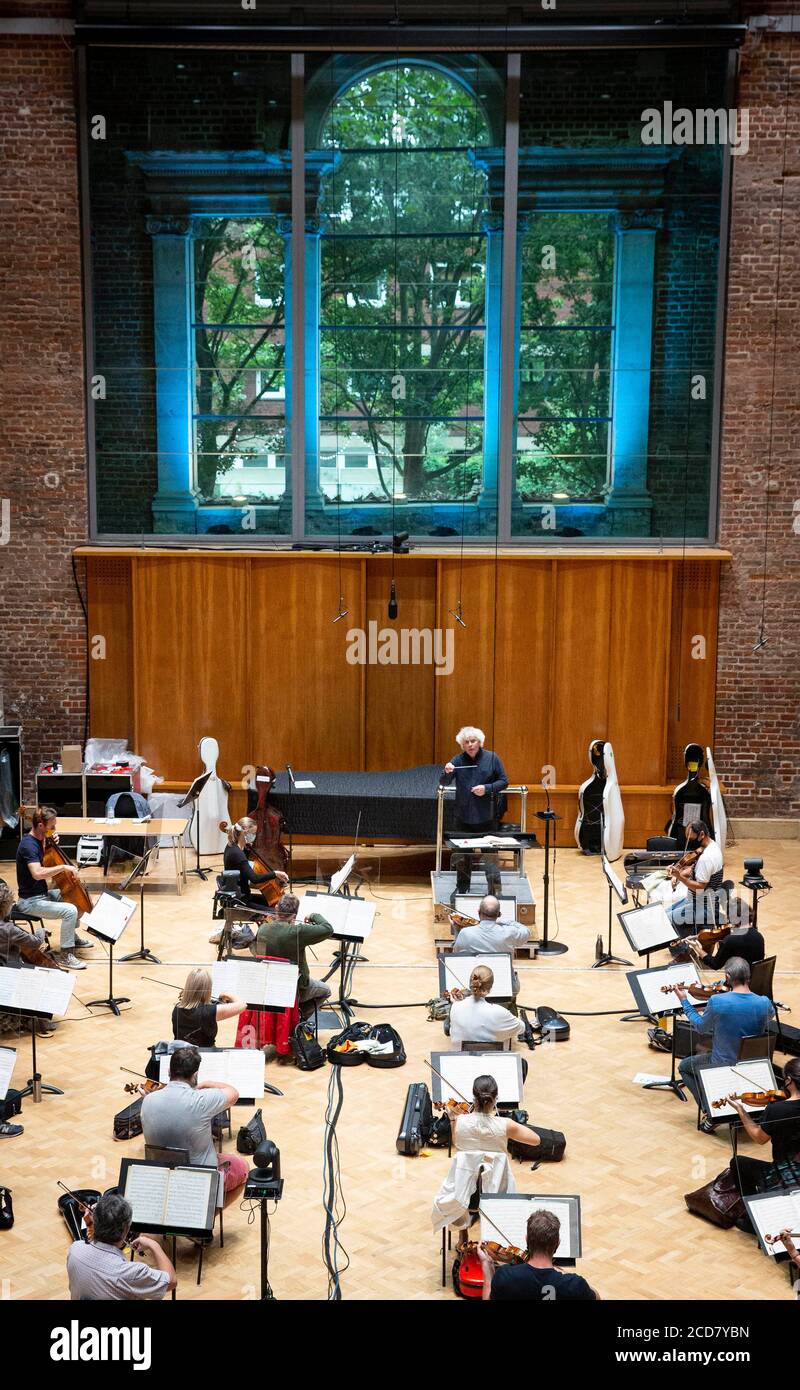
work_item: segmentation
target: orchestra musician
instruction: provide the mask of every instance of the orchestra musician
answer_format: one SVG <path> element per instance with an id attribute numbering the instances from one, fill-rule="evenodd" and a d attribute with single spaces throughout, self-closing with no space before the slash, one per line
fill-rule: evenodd
<path id="1" fill-rule="evenodd" d="M 449 1224 L 459 1231 L 459 1245 L 466 1244 L 468 1227 L 471 1223 L 470 1204 L 479 1182 L 483 1193 L 514 1192 L 516 1187 L 507 1156 L 508 1141 L 513 1140 L 536 1148 L 541 1141 L 535 1132 L 511 1119 L 497 1114 L 498 1082 L 486 1073 L 475 1078 L 473 1085 L 473 1100 L 471 1113 L 460 1113 L 455 1102 L 448 1102 L 446 1109 L 450 1122 L 452 1145 L 456 1152 L 448 1174 L 434 1200 L 432 1214 L 434 1231 L 439 1231 Z"/>
<path id="2" fill-rule="evenodd" d="M 520 1263 L 497 1266 L 483 1243 L 477 1247 L 483 1273 L 483 1290 L 482 1297 L 484 1301 L 598 1301 L 600 1296 L 583 1277 L 573 1272 L 560 1270 L 552 1265 L 560 1240 L 560 1220 L 552 1213 L 541 1209 L 532 1212 L 528 1218 L 526 1229 L 526 1259 Z"/>
<path id="3" fill-rule="evenodd" d="M 282 883 L 288 883 L 288 876 L 284 871 L 268 869 L 264 874 L 258 874 L 254 871 L 247 853 L 247 848 L 255 842 L 257 830 L 256 822 L 248 817 L 243 817 L 226 829 L 228 841 L 224 851 L 223 864 L 226 871 L 238 870 L 240 879 L 239 895 L 245 906 L 252 906 L 253 900 L 252 887 L 257 887 L 271 880 L 277 880 Z"/>
<path id="4" fill-rule="evenodd" d="M 766 1179 L 775 1165 L 792 1161 L 800 1167 L 800 1058 L 793 1058 L 784 1065 L 782 1089 L 786 1092 L 788 1099 L 772 1101 L 765 1106 L 761 1118 L 757 1119 L 746 1110 L 742 1102 L 733 1095 L 726 1098 L 734 1107 L 749 1138 L 759 1145 L 772 1144 L 772 1163 L 737 1153 L 732 1163 L 741 1195 L 748 1196 L 767 1190 Z"/>
<path id="5" fill-rule="evenodd" d="M 524 1031 L 524 1022 L 500 1004 L 490 1003 L 486 997 L 491 992 L 494 982 L 493 971 L 487 965 L 477 965 L 470 975 L 470 988 L 467 993 L 457 988 L 449 991 L 453 1003 L 450 1010 L 449 1033 L 451 1042 L 460 1050 L 463 1041 L 488 1042 L 500 1041 L 510 1046 L 511 1040 Z"/>
<path id="6" fill-rule="evenodd" d="M 250 948 L 253 955 L 275 957 L 291 961 L 299 965 L 298 1004 L 300 1017 L 304 1019 L 313 1014 L 315 1009 L 330 997 L 331 989 L 325 983 L 311 978 L 306 957 L 306 949 L 330 938 L 333 934 L 333 928 L 318 912 L 311 915 L 306 923 L 296 923 L 296 916 L 301 903 L 295 894 L 285 893 L 276 906 L 276 919 L 263 922 L 259 927 L 256 940 Z"/>
<path id="7" fill-rule="evenodd" d="M 683 985 L 677 983 L 674 987 L 686 1015 L 701 1035 L 711 1035 L 711 1051 L 683 1058 L 678 1066 L 682 1080 L 698 1104 L 702 1106 L 696 1073 L 704 1067 L 735 1064 L 738 1060 L 741 1038 L 764 1034 L 774 1013 L 772 1002 L 766 996 L 756 995 L 750 989 L 750 965 L 743 959 L 735 956 L 726 963 L 725 979 L 729 991 L 711 996 L 702 1015 L 692 1004 Z M 699 1126 L 706 1133 L 714 1133 L 711 1122 L 707 1114 Z"/>
<path id="8" fill-rule="evenodd" d="M 763 935 L 750 925 L 750 908 L 743 899 L 736 898 L 729 901 L 728 920 L 732 925 L 728 934 L 721 939 L 715 950 L 705 950 L 696 936 L 686 937 L 682 944 L 696 953 L 701 964 L 713 970 L 721 970 L 732 957 L 738 956 L 748 961 L 751 966 L 765 959 L 765 944 Z"/>
<path id="9" fill-rule="evenodd" d="M 57 836 L 57 819 L 55 810 L 46 806 L 36 808 L 33 813 L 31 831 L 22 837 L 16 853 L 16 868 L 19 904 L 21 910 L 31 915 L 60 922 L 60 938 L 57 962 L 71 970 L 82 970 L 87 967 L 77 956 L 93 949 L 94 942 L 77 935 L 79 912 L 74 905 L 61 900 L 61 893 L 57 888 L 47 889 L 47 882 L 60 873 L 77 880 L 79 874 L 73 866 L 61 864 L 45 868 L 45 839 Z"/>
<path id="10" fill-rule="evenodd" d="M 784 1229 L 778 1235 L 777 1239 L 781 1241 L 793 1264 L 800 1272 L 800 1253 L 794 1243 L 791 1235 L 796 1233 L 792 1233 L 788 1229 Z"/>
<path id="11" fill-rule="evenodd" d="M 152 1236 L 141 1235 L 131 1242 L 131 1247 L 138 1255 L 150 1255 L 155 1267 L 128 1259 L 124 1253 L 132 1220 L 132 1207 L 126 1199 L 116 1193 L 107 1193 L 99 1198 L 91 1209 L 92 1233 L 89 1241 L 78 1240 L 73 1242 L 67 1255 L 67 1270 L 71 1300 L 91 1300 L 120 1301 L 159 1300 L 178 1286 L 175 1267 L 160 1245 Z"/>
<path id="12" fill-rule="evenodd" d="M 474 726 L 463 726 L 455 737 L 462 751 L 444 765 L 442 785 L 449 785 L 455 780 L 455 829 L 467 834 L 484 835 L 496 832 L 499 824 L 500 797 L 509 784 L 502 762 L 496 753 L 485 748 L 485 733 Z M 455 895 L 469 893 L 473 860 L 471 851 L 462 851 L 451 855 L 451 867 L 456 871 L 456 887 L 450 901 L 455 905 Z M 482 859 L 490 895 L 501 891 L 501 877 L 497 855 L 484 853 Z"/>
<path id="13" fill-rule="evenodd" d="M 461 926 L 454 922 L 456 933 L 453 949 L 455 954 L 466 954 L 507 953 L 513 958 L 515 949 L 529 941 L 530 937 L 529 929 L 516 921 L 500 922 L 501 906 L 499 899 L 493 895 L 486 895 L 478 906 L 478 923 Z M 519 978 L 513 971 L 514 998 L 519 991 Z"/>
<path id="14" fill-rule="evenodd" d="M 219 1022 L 239 1016 L 246 1009 L 246 1004 L 233 996 L 221 995 L 218 1001 L 212 1001 L 212 977 L 206 969 L 194 968 L 189 973 L 172 1013 L 173 1038 L 198 1048 L 215 1047 Z"/>
<path id="15" fill-rule="evenodd" d="M 723 854 L 717 842 L 710 836 L 708 828 L 702 820 L 693 820 L 687 828 L 686 848 L 683 860 L 674 865 L 664 883 L 658 885 L 649 895 L 651 901 L 661 901 L 670 919 L 682 937 L 692 935 L 691 926 L 715 920 L 713 893 L 721 886 L 723 871 Z"/>
<path id="16" fill-rule="evenodd" d="M 239 1091 L 231 1085 L 217 1082 L 197 1082 L 202 1055 L 195 1046 L 177 1048 L 170 1054 L 169 1083 L 145 1095 L 142 1101 L 141 1120 L 145 1143 L 160 1147 L 184 1148 L 189 1154 L 188 1164 L 196 1166 L 217 1167 L 223 1173 L 226 1200 L 231 1198 L 246 1180 L 249 1165 L 237 1154 L 218 1154 L 213 1141 L 213 1119 L 239 1101 Z"/>

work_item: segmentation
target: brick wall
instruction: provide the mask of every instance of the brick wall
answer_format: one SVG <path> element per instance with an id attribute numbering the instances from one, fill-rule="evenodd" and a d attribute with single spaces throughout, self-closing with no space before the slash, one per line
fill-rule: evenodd
<path id="1" fill-rule="evenodd" d="M 87 483 L 83 399 L 83 327 L 72 53 L 60 38 L 18 38 L 0 42 L 0 192 L 4 272 L 3 370 L 0 379 L 2 429 L 0 495 L 11 503 L 8 543 L 0 547 L 0 655 L 7 721 L 24 724 L 27 794 L 30 798 L 32 771 L 42 756 L 58 752 L 62 743 L 82 740 L 84 723 L 84 626 L 72 576 L 71 550 L 87 539 Z"/>
<path id="2" fill-rule="evenodd" d="M 716 750 L 733 810 L 746 815 L 781 816 L 800 815 L 800 536 L 792 532 L 800 491 L 800 376 L 797 369 L 798 295 L 800 273 L 800 43 L 786 34 L 750 38 L 741 59 L 738 105 L 750 108 L 751 152 L 735 159 L 728 287 L 721 493 L 720 542 L 734 553 L 733 563 L 723 571 L 720 616 Z M 783 207 L 774 391 L 773 378 L 781 194 Z M 784 162 L 784 138 L 788 65 L 793 43 L 788 135 Z M 767 647 L 755 654 L 764 592 Z M 769 514 L 766 585 L 762 584 L 766 510 Z M 768 471 L 770 428 L 772 432 L 772 466 Z"/>

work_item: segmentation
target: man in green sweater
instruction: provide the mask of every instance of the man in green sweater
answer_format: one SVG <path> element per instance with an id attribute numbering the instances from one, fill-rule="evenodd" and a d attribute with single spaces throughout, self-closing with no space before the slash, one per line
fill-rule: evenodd
<path id="1" fill-rule="evenodd" d="M 333 927 L 319 914 L 312 914 L 306 923 L 296 923 L 296 916 L 300 906 L 299 899 L 294 894 L 285 893 L 277 905 L 277 920 L 267 921 L 261 925 L 250 951 L 256 956 L 271 956 L 289 960 L 299 965 L 298 1002 L 300 1018 L 308 1018 L 316 1008 L 330 997 L 331 989 L 323 982 L 310 978 L 305 949 L 333 936 Z"/>

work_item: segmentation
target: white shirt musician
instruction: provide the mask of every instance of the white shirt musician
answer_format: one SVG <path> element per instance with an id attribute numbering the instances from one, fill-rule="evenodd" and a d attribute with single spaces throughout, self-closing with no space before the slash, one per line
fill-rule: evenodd
<path id="1" fill-rule="evenodd" d="M 501 1041 L 507 1045 L 524 1030 L 523 1021 L 501 1005 L 488 1002 L 486 995 L 491 992 L 494 982 L 494 974 L 488 966 L 479 965 L 471 972 L 469 993 L 465 994 L 459 989 L 450 990 L 452 1005 L 450 1013 L 450 1041 L 460 1049 L 464 1041 L 493 1042 Z"/>
<path id="2" fill-rule="evenodd" d="M 683 868 L 674 867 L 667 879 L 652 890 L 649 895 L 650 901 L 661 901 L 672 922 L 679 928 L 714 919 L 713 903 L 709 903 L 707 895 L 718 888 L 723 870 L 723 856 L 719 845 L 711 838 L 704 821 L 692 821 L 687 830 L 686 851 L 698 854 L 696 860 Z"/>

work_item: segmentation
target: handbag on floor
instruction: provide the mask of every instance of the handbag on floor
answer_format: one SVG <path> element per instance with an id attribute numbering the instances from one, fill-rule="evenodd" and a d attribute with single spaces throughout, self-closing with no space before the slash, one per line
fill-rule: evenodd
<path id="1" fill-rule="evenodd" d="M 12 1192 L 9 1188 L 0 1186 L 0 1231 L 12 1229 L 14 1222 L 14 1217 L 12 1197 Z"/>
<path id="2" fill-rule="evenodd" d="M 720 1173 L 709 1183 L 693 1192 L 684 1195 L 684 1200 L 689 1211 L 724 1229 L 729 1229 L 746 1216 L 746 1209 L 738 1187 L 735 1174 L 730 1166 Z"/>

